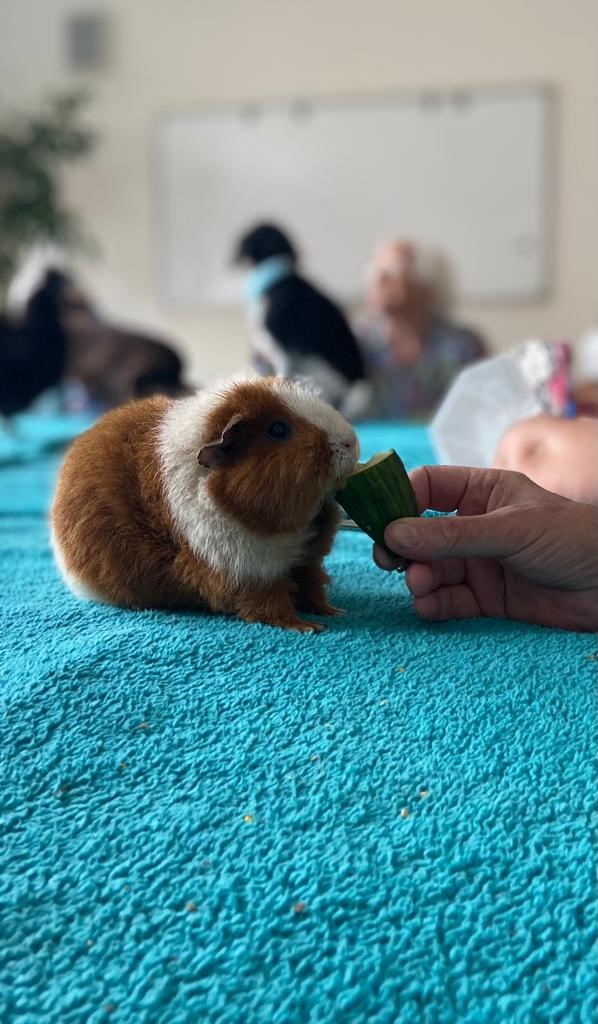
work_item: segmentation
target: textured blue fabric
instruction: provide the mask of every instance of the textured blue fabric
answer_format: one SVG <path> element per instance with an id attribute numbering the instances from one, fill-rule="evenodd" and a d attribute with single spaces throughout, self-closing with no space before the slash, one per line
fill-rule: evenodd
<path id="1" fill-rule="evenodd" d="M 402 577 L 380 573 L 371 563 L 369 541 L 360 534 L 342 533 L 328 564 L 334 578 L 333 601 L 349 611 L 320 636 L 302 636 L 228 619 L 191 614 L 133 613 L 77 602 L 61 585 L 51 561 L 45 515 L 59 457 L 50 447 L 80 424 L 27 422 L 28 440 L 0 445 L 0 662 L 2 717 L 1 771 L 0 1018 L 3 1022 L 213 1024 L 477 1022 L 587 1024 L 595 1020 L 594 800 L 595 638 L 489 620 L 428 626 L 415 619 Z M 361 430 L 365 456 L 394 444 L 409 466 L 431 457 L 424 432 L 415 428 L 370 426 Z"/>

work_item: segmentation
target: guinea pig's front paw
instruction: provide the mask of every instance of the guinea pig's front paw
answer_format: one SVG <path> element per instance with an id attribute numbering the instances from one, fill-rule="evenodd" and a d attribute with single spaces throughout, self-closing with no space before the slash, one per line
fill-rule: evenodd
<path id="1" fill-rule="evenodd" d="M 288 628 L 301 633 L 320 633 L 326 630 L 326 626 L 322 623 L 305 621 L 298 618 L 294 624 L 282 628 Z"/>
<path id="2" fill-rule="evenodd" d="M 258 617 L 247 617 L 243 616 L 244 621 L 263 624 L 302 633 L 319 633 L 325 631 L 326 627 L 323 623 L 306 621 L 297 617 L 280 619 L 262 616 Z"/>
<path id="3" fill-rule="evenodd" d="M 291 618 L 276 618 L 275 616 L 263 615 L 242 615 L 244 623 L 260 623 L 264 626 L 275 626 L 281 630 L 293 630 L 297 633 L 324 633 L 326 626 L 322 623 L 307 623 L 304 618 L 295 617 Z"/>
<path id="4" fill-rule="evenodd" d="M 318 633 L 324 631 L 326 627 L 322 623 L 303 620 L 297 614 L 293 600 L 295 591 L 294 587 L 288 580 L 279 580 L 265 585 L 246 586 L 238 595 L 236 607 L 237 614 L 242 620 L 252 623 L 260 623 L 303 633 Z"/>

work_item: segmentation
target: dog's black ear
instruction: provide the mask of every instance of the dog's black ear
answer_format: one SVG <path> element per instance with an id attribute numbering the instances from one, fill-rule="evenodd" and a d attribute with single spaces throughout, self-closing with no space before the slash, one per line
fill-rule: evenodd
<path id="1" fill-rule="evenodd" d="M 257 264 L 274 256 L 289 256 L 293 261 L 297 261 L 297 251 L 287 234 L 280 228 L 273 224 L 264 223 L 256 225 L 239 239 L 235 252 L 235 262 L 246 262 Z"/>
<path id="2" fill-rule="evenodd" d="M 220 438 L 205 444 L 201 447 L 197 455 L 197 462 L 205 468 L 210 469 L 223 466 L 233 457 L 237 454 L 247 435 L 247 421 L 240 415 L 234 415 L 224 429 Z"/>
<path id="3" fill-rule="evenodd" d="M 58 291 L 62 288 L 71 283 L 69 278 L 62 270 L 55 268 L 49 268 L 46 272 L 45 277 L 42 285 L 54 291 Z"/>

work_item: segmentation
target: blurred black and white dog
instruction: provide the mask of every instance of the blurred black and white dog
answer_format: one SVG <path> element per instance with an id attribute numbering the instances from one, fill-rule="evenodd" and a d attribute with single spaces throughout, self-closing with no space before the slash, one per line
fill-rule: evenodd
<path id="1" fill-rule="evenodd" d="M 161 394 L 177 397 L 190 392 L 183 380 L 183 363 L 171 341 L 113 323 L 98 311 L 70 273 L 59 264 L 49 266 L 41 255 L 31 258 L 9 292 L 10 316 L 0 317 L 0 414 L 9 415 L 25 408 L 47 388 L 77 382 L 90 406 L 100 411 L 117 406 L 129 400 Z"/>
<path id="2" fill-rule="evenodd" d="M 254 364 L 259 373 L 306 379 L 316 386 L 322 398 L 337 408 L 349 419 L 358 419 L 367 416 L 372 399 L 372 388 L 366 377 L 360 349 L 343 313 L 332 301 L 304 278 L 297 270 L 298 254 L 292 243 L 283 231 L 271 224 L 263 224 L 254 228 L 240 239 L 235 254 L 235 261 L 250 268 L 245 285 L 245 297 L 251 327 Z"/>

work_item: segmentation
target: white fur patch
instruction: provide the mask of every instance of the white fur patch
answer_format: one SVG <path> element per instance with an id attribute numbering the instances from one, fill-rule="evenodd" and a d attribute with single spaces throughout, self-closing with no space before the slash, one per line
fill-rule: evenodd
<path id="1" fill-rule="evenodd" d="M 323 431 L 331 442 L 351 442 L 355 437 L 353 429 L 343 416 L 332 407 L 324 402 L 311 390 L 298 383 L 281 380 L 273 382 L 272 387 L 274 392 L 289 408 L 294 414 L 303 418 Z"/>
<path id="2" fill-rule="evenodd" d="M 270 367 L 272 374 L 279 376 L 290 376 L 292 371 L 291 361 L 289 357 L 266 329 L 264 325 L 264 305 L 263 300 L 257 304 L 253 304 L 248 315 L 249 323 L 252 336 L 254 354 L 261 363 Z"/>
<path id="3" fill-rule="evenodd" d="M 67 259 L 64 251 L 52 244 L 39 244 L 31 249 L 9 284 L 6 299 L 6 308 L 11 315 L 18 316 L 22 315 L 27 304 L 35 292 L 41 285 L 46 273 L 53 268 L 68 273 Z"/>
<path id="4" fill-rule="evenodd" d="M 65 583 L 72 593 L 79 598 L 87 600 L 103 602 L 104 599 L 71 573 L 67 569 L 62 551 L 53 530 L 52 529 L 50 539 L 51 547 L 56 565 Z"/>
<path id="5" fill-rule="evenodd" d="M 333 453 L 335 476 L 339 478 L 346 475 L 355 467 L 359 453 L 358 440 L 352 426 L 340 413 L 317 397 L 312 391 L 297 383 L 280 380 L 272 385 L 274 392 L 289 408 L 293 413 L 320 429 L 328 439 Z"/>
<path id="6" fill-rule="evenodd" d="M 353 383 L 344 396 L 340 407 L 344 416 L 350 420 L 360 420 L 368 417 L 375 408 L 375 394 L 373 386 L 368 380 L 358 380 Z"/>
<path id="7" fill-rule="evenodd" d="M 177 529 L 196 555 L 237 582 L 260 581 L 266 582 L 288 574 L 292 567 L 300 563 L 306 545 L 313 536 L 313 528 L 309 524 L 298 532 L 270 537 L 266 540 L 251 531 L 216 506 L 208 492 L 207 483 L 209 472 L 197 463 L 197 452 L 206 439 L 204 426 L 207 417 L 231 388 L 230 384 L 214 391 L 206 392 L 173 403 L 165 415 L 160 430 L 159 448 L 162 460 L 166 499 Z M 286 403 L 290 410 L 325 431 L 330 442 L 336 471 L 339 477 L 350 471 L 356 460 L 355 434 L 349 424 L 337 413 L 298 385 L 281 384 L 273 384 L 274 393 Z"/>

